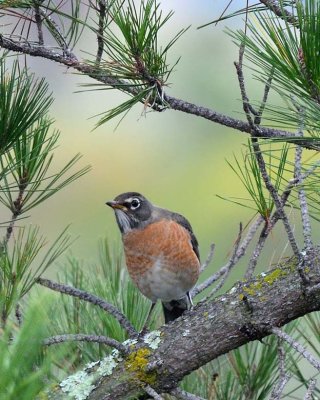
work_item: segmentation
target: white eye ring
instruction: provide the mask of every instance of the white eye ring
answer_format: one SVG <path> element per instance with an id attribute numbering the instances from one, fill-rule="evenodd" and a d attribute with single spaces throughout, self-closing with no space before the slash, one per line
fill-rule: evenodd
<path id="1" fill-rule="evenodd" d="M 133 198 L 131 201 L 130 205 L 130 209 L 133 210 L 134 210 L 140 207 L 141 203 L 141 201 L 137 198 Z"/>

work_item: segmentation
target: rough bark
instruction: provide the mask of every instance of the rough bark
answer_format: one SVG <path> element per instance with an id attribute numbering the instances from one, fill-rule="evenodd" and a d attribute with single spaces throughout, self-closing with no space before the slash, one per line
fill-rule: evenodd
<path id="1" fill-rule="evenodd" d="M 197 304 L 194 308 L 172 323 L 161 327 L 158 331 L 153 333 L 157 340 L 146 343 L 145 338 L 139 338 L 137 343 L 131 346 L 131 353 L 122 359 L 116 359 L 114 369 L 95 380 L 90 392 L 86 398 L 90 400 L 110 400 L 131 399 L 144 393 L 143 386 L 150 385 L 159 393 L 168 393 L 176 387 L 183 377 L 199 367 L 220 356 L 253 340 L 259 340 L 270 334 L 271 327 L 279 327 L 310 312 L 320 309 L 320 278 L 319 257 L 313 257 L 313 265 L 304 268 L 309 278 L 307 288 L 301 278 L 301 270 L 298 266 L 296 259 L 287 260 L 284 264 L 251 280 L 239 282 L 227 293 L 211 301 Z M 67 395 L 58 388 L 49 398 L 57 400 L 68 399 Z"/>

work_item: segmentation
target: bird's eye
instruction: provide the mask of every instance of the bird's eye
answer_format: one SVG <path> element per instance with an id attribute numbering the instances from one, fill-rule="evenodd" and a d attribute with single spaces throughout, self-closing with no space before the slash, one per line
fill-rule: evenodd
<path id="1" fill-rule="evenodd" d="M 130 205 L 130 209 L 133 210 L 134 210 L 140 207 L 141 202 L 140 201 L 138 198 L 134 198 L 134 200 L 133 198 Z"/>

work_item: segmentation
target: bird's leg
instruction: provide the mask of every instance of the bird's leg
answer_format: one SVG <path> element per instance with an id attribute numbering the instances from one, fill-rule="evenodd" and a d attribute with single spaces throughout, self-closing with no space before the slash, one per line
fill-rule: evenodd
<path id="1" fill-rule="evenodd" d="M 192 309 L 194 305 L 192 299 L 190 291 L 187 292 L 187 297 L 189 302 L 189 306 L 188 309 Z"/>
<path id="2" fill-rule="evenodd" d="M 152 303 L 148 314 L 143 327 L 139 334 L 139 336 L 143 336 L 148 330 L 148 326 L 150 322 L 153 310 L 156 304 L 157 303 Z"/>

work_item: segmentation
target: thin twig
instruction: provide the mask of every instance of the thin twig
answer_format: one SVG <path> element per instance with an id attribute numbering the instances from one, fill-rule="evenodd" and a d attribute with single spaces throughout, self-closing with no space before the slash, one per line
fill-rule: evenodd
<path id="1" fill-rule="evenodd" d="M 252 144 L 254 151 L 259 167 L 263 181 L 273 200 L 280 218 L 283 222 L 288 238 L 290 244 L 292 248 L 294 254 L 299 260 L 300 256 L 300 252 L 297 244 L 290 224 L 287 216 L 283 208 L 283 204 L 277 190 L 272 183 L 267 171 L 266 167 L 259 144 L 257 138 L 252 138 Z"/>
<path id="2" fill-rule="evenodd" d="M 261 232 L 257 243 L 253 251 L 249 261 L 247 269 L 244 276 L 245 279 L 249 279 L 253 276 L 258 260 L 259 257 L 264 246 L 269 233 L 271 229 L 267 229 L 269 228 L 269 223 L 265 221 L 265 224 Z"/>
<path id="3" fill-rule="evenodd" d="M 279 372 L 280 376 L 284 376 L 285 374 L 285 351 L 283 345 L 283 341 L 278 336 L 278 341 L 277 348 L 278 358 Z"/>
<path id="4" fill-rule="evenodd" d="M 279 328 L 274 327 L 270 329 L 270 332 L 274 334 L 278 337 L 282 339 L 291 345 L 291 347 L 297 351 L 299 353 L 315 368 L 319 371 L 320 371 L 320 362 L 307 350 L 290 336 Z"/>
<path id="5" fill-rule="evenodd" d="M 98 12 L 99 16 L 98 27 L 97 38 L 98 46 L 96 58 L 96 64 L 100 64 L 104 48 L 104 37 L 105 21 L 107 13 L 106 12 L 107 8 L 106 7 L 106 1 L 104 0 L 99 0 L 99 7 Z"/>
<path id="6" fill-rule="evenodd" d="M 123 344 L 112 338 L 107 337 L 99 335 L 77 334 L 65 334 L 61 335 L 58 335 L 50 337 L 44 340 L 43 343 L 45 346 L 49 346 L 66 342 L 76 342 L 74 341 L 91 342 L 105 344 L 111 347 L 115 348 L 124 354 L 128 352 L 128 350 Z"/>
<path id="7" fill-rule="evenodd" d="M 46 13 L 43 9 L 39 7 L 38 10 L 39 10 L 39 14 L 47 24 L 49 30 L 52 35 L 60 47 L 63 52 L 63 54 L 67 55 L 68 57 L 75 58 L 75 56 L 71 51 L 69 48 L 68 44 L 59 26 L 58 25 L 51 16 Z"/>
<path id="8" fill-rule="evenodd" d="M 128 333 L 131 338 L 137 336 L 137 332 L 132 325 L 128 320 L 116 307 L 100 298 L 94 295 L 68 285 L 57 283 L 47 279 L 39 278 L 38 277 L 37 282 L 43 286 L 50 288 L 52 290 L 72 296 L 81 299 L 90 303 L 96 305 L 110 314 L 115 317 L 120 324 Z"/>
<path id="9" fill-rule="evenodd" d="M 261 118 L 265 108 L 270 90 L 274 71 L 272 70 L 270 75 L 265 85 L 263 97 L 257 114 L 254 119 L 254 124 L 256 125 L 260 125 L 261 121 Z"/>
<path id="10" fill-rule="evenodd" d="M 261 4 L 262 3 L 269 9 L 277 16 L 286 21 L 296 26 L 298 26 L 298 21 L 294 15 L 287 10 L 275 0 L 260 0 Z"/>
<path id="11" fill-rule="evenodd" d="M 299 260 L 300 257 L 300 252 L 298 247 L 288 219 L 284 210 L 282 202 L 276 189 L 272 183 L 267 171 L 264 159 L 259 145 L 258 140 L 255 136 L 255 132 L 258 127 L 253 122 L 248 104 L 249 104 L 249 100 L 246 91 L 244 82 L 244 78 L 242 68 L 243 57 L 244 51 L 244 44 L 241 44 L 239 51 L 239 61 L 235 64 L 237 72 L 239 85 L 244 109 L 247 118 L 248 124 L 252 127 L 251 133 L 252 135 L 251 140 L 254 151 L 255 156 L 265 185 L 271 196 L 274 202 L 280 217 L 283 221 L 284 226 L 290 243 L 293 251 L 295 255 Z"/>
<path id="12" fill-rule="evenodd" d="M 289 373 L 288 375 L 287 373 L 280 377 L 279 376 L 279 380 L 277 384 L 272 391 L 269 400 L 280 400 L 281 397 L 285 386 L 287 384 L 291 377 Z"/>
<path id="13" fill-rule="evenodd" d="M 305 192 L 302 186 L 300 185 L 298 192 L 302 222 L 302 226 L 304 239 L 304 243 L 306 251 L 306 258 L 308 258 L 308 253 L 313 247 L 313 243 L 311 237 L 311 224 L 310 220 L 307 200 Z M 301 182 L 301 172 L 302 148 L 297 144 L 295 155 L 295 164 L 294 177 L 296 178 L 297 182 Z M 298 134 L 299 135 L 303 136 L 303 110 L 300 109 L 299 112 L 301 119 Z"/>
<path id="14" fill-rule="evenodd" d="M 277 222 L 281 218 L 277 210 L 276 210 L 269 220 L 265 225 L 260 234 L 259 239 L 253 252 L 250 260 L 248 266 L 247 270 L 245 274 L 245 278 L 248 279 L 252 276 L 258 260 L 259 255 L 260 255 L 268 236 Z M 297 179 L 291 179 L 282 194 L 281 200 L 284 207 L 290 195 L 293 188 L 297 183 Z"/>
<path id="15" fill-rule="evenodd" d="M 39 0 L 35 0 L 34 3 L 35 18 L 37 29 L 38 37 L 38 41 L 40 46 L 44 45 L 44 39 L 42 25 L 42 19 L 40 13 L 40 7 L 38 1 Z"/>
<path id="16" fill-rule="evenodd" d="M 180 400 L 205 400 L 204 398 L 200 397 L 185 391 L 179 388 L 173 389 L 170 393 Z"/>
<path id="17" fill-rule="evenodd" d="M 315 389 L 317 381 L 315 380 L 317 379 L 311 379 L 309 383 L 309 385 L 306 393 L 304 397 L 304 400 L 312 400 L 313 396 L 313 393 Z"/>
<path id="18" fill-rule="evenodd" d="M 269 400 L 280 400 L 281 397 L 285 386 L 291 377 L 290 374 L 286 373 L 285 366 L 285 352 L 283 346 L 283 340 L 278 337 L 278 358 L 279 374 L 279 378 L 277 383 L 273 389 L 271 394 Z"/>
<path id="19" fill-rule="evenodd" d="M 243 109 L 246 115 L 247 120 L 249 124 L 253 129 L 254 127 L 254 123 L 251 114 L 252 109 L 250 105 L 249 99 L 246 93 L 246 92 L 243 73 L 242 68 L 243 58 L 245 47 L 243 43 L 240 45 L 239 52 L 239 61 L 234 63 L 237 72 L 240 91 L 242 99 Z"/>
<path id="20" fill-rule="evenodd" d="M 246 236 L 243 240 L 239 247 L 235 258 L 233 263 L 236 263 L 243 257 L 257 230 L 263 221 L 263 219 L 260 215 L 255 222 L 251 226 Z M 219 271 L 214 274 L 203 282 L 197 285 L 192 291 L 192 297 L 197 295 L 206 289 L 219 279 L 225 275 L 229 268 L 229 262 L 222 267 L 221 267 Z"/>
<path id="21" fill-rule="evenodd" d="M 215 245 L 213 242 L 210 246 L 210 249 L 206 259 L 204 263 L 201 265 L 200 272 L 201 273 L 209 266 L 212 260 L 214 255 Z"/>
<path id="22" fill-rule="evenodd" d="M 151 386 L 148 385 L 144 387 L 145 392 L 155 400 L 164 400 L 163 397 L 158 394 Z"/>
<path id="23" fill-rule="evenodd" d="M 239 247 L 242 235 L 242 223 L 240 223 L 239 228 L 239 233 L 236 241 L 234 247 L 233 252 L 231 256 L 229 261 L 226 266 L 227 267 L 225 272 L 221 280 L 217 285 L 217 286 L 213 288 L 209 295 L 205 298 L 202 300 L 205 301 L 210 298 L 217 292 L 222 288 L 232 269 L 235 265 L 236 264 L 237 254 Z"/>
<path id="24" fill-rule="evenodd" d="M 6 236 L 3 241 L 2 245 L 5 249 L 11 237 L 15 223 L 17 219 L 22 212 L 23 202 L 23 198 L 25 191 L 27 188 L 29 183 L 30 183 L 28 179 L 28 174 L 25 170 L 24 176 L 23 176 L 19 178 L 18 189 L 18 195 L 16 199 L 12 203 L 12 207 L 11 209 L 12 213 L 11 220 L 7 228 L 6 232 Z"/>

